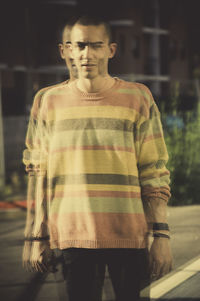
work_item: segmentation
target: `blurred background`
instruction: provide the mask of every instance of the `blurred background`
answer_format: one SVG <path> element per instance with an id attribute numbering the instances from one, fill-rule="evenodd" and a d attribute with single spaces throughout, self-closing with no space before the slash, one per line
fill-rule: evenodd
<path id="1" fill-rule="evenodd" d="M 0 246 L 0 299 L 8 301 L 31 301 L 58 300 L 53 274 L 28 273 L 23 269 L 21 260 L 23 245 L 23 233 L 26 215 L 26 188 L 27 178 L 22 161 L 22 153 L 25 147 L 24 143 L 30 111 L 35 93 L 41 88 L 69 79 L 69 73 L 58 52 L 58 44 L 63 25 L 73 16 L 89 12 L 106 17 L 111 25 L 114 40 L 118 45 L 117 55 L 111 60 L 109 68 L 110 74 L 129 81 L 136 81 L 146 84 L 151 90 L 160 110 L 166 142 L 169 153 L 169 160 L 168 167 L 171 172 L 171 182 L 172 196 L 169 203 L 169 221 L 171 232 L 171 241 L 175 272 L 185 270 L 185 264 L 192 260 L 197 268 L 196 257 L 200 263 L 200 218 L 200 82 L 200 0 L 92 0 L 32 0 L 20 1 L 2 0 L 0 6 L 0 35 L 1 39 L 0 56 Z M 171 296 L 165 294 L 162 300 L 190 301 L 200 300 L 199 284 L 200 266 L 196 270 L 196 275 L 173 290 Z M 113 300 L 112 287 L 107 276 L 105 283 L 103 300 Z"/>
<path id="2" fill-rule="evenodd" d="M 26 190 L 26 177 L 22 163 L 22 154 L 29 115 L 34 95 L 38 89 L 68 79 L 68 71 L 64 63 L 60 58 L 57 45 L 63 24 L 78 13 L 92 12 L 107 17 L 112 27 L 114 41 L 118 43 L 118 50 L 116 56 L 110 63 L 110 74 L 126 80 L 142 82 L 150 88 L 161 112 L 166 141 L 170 157 L 168 166 L 171 172 L 172 180 L 172 197 L 170 201 L 170 205 L 178 205 L 200 203 L 200 163 L 200 141 L 199 137 L 200 123 L 200 88 L 199 84 L 200 74 L 200 36 L 199 0 L 125 0 L 117 1 L 109 0 L 105 1 L 71 0 L 11 1 L 1 1 L 0 20 L 0 34 L 1 38 L 0 57 L 0 199 L 4 201 L 16 198 L 25 198 Z"/>
<path id="3" fill-rule="evenodd" d="M 107 17 L 112 27 L 114 41 L 118 43 L 118 50 L 116 56 L 110 63 L 110 74 L 126 80 L 142 82 L 150 88 L 161 112 L 168 150 L 170 155 L 169 168 L 172 173 L 172 193 L 171 204 L 185 204 L 200 203 L 200 185 L 198 185 L 200 178 L 200 164 L 199 113 L 200 89 L 199 85 L 200 73 L 200 46 L 199 35 L 200 31 L 199 0 L 129 0 L 117 1 L 59 0 L 43 0 L 39 1 L 1 1 L 0 22 L 1 45 L 0 52 L 0 193 L 0 199 L 5 200 L 14 194 L 25 195 L 26 177 L 22 163 L 22 154 L 29 115 L 34 95 L 38 89 L 68 79 L 68 70 L 60 58 L 57 45 L 60 37 L 60 32 L 65 22 L 78 13 L 92 12 Z"/>

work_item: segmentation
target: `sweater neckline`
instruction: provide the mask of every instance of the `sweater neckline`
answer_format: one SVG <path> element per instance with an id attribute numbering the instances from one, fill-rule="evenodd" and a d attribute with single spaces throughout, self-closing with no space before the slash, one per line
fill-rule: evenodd
<path id="1" fill-rule="evenodd" d="M 84 100 L 96 101 L 97 100 L 105 98 L 107 96 L 115 90 L 117 89 L 120 83 L 120 79 L 118 77 L 114 77 L 115 81 L 113 85 L 108 89 L 102 92 L 91 93 L 85 92 L 79 89 L 76 84 L 76 81 L 72 82 L 71 85 L 70 85 L 73 92 L 74 93 L 81 98 L 84 98 Z"/>

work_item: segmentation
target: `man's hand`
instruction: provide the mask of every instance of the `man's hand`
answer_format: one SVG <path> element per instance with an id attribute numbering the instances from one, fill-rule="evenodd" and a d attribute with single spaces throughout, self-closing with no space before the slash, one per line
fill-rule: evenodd
<path id="1" fill-rule="evenodd" d="M 170 244 L 169 239 L 158 237 L 160 238 L 154 238 L 154 240 L 150 249 L 150 269 L 152 281 L 160 278 L 171 271 L 172 269 L 172 257 Z"/>
<path id="2" fill-rule="evenodd" d="M 28 272 L 31 268 L 30 263 L 31 253 L 31 249 L 32 245 L 31 241 L 25 241 L 24 244 L 23 249 L 22 260 L 23 268 L 27 270 Z"/>
<path id="3" fill-rule="evenodd" d="M 30 246 L 27 244 L 31 242 L 25 242 L 23 256 L 23 266 L 29 271 L 35 272 L 39 272 L 43 273 L 44 272 L 51 271 L 52 262 L 53 258 L 53 251 L 51 250 L 48 242 L 40 241 L 34 241 L 32 244 L 31 250 L 30 251 Z"/>

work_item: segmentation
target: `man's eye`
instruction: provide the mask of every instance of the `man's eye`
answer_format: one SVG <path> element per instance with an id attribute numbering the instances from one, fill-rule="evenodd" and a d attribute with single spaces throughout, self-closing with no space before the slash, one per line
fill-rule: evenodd
<path id="1" fill-rule="evenodd" d="M 103 46 L 98 44 L 97 45 L 93 45 L 93 48 L 98 49 L 96 48 L 101 48 Z"/>
<path id="2" fill-rule="evenodd" d="M 78 43 L 78 45 L 77 45 L 80 50 L 83 50 L 84 49 L 86 45 L 83 43 Z"/>

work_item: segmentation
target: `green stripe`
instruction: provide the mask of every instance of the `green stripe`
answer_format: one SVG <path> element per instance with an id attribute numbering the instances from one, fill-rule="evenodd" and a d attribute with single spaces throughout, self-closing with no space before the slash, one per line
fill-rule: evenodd
<path id="1" fill-rule="evenodd" d="M 71 174 L 73 175 L 66 175 L 55 177 L 49 180 L 49 185 L 51 189 L 57 185 L 67 185 L 86 184 L 98 184 L 119 185 L 126 185 L 139 186 L 139 184 L 138 177 L 130 175 L 104 174 L 85 174 L 75 175 Z"/>
<path id="2" fill-rule="evenodd" d="M 157 118 L 155 118 L 151 120 L 147 120 L 142 123 L 139 130 L 140 134 L 146 133 L 148 130 L 152 131 L 154 135 L 161 132 L 161 128 L 159 119 Z"/>
<path id="3" fill-rule="evenodd" d="M 150 119 L 153 119 L 155 117 L 160 117 L 160 113 L 159 112 L 156 108 L 155 104 L 152 104 L 151 108 L 150 106 Z"/>
<path id="4" fill-rule="evenodd" d="M 49 124 L 51 130 L 52 128 L 54 132 L 55 131 L 60 131 L 77 130 L 98 129 L 103 129 L 119 131 L 124 131 L 133 132 L 133 124 L 134 123 L 129 120 L 123 120 L 108 118 L 84 118 L 80 119 L 69 119 L 58 121 L 56 123 L 51 121 Z"/>
<path id="5" fill-rule="evenodd" d="M 106 198 L 98 198 L 93 197 L 91 198 L 76 197 L 72 198 L 53 199 L 51 205 L 50 214 L 57 213 L 62 207 L 62 213 L 81 212 L 88 212 L 109 213 L 143 213 L 143 208 L 142 204 L 141 199 Z"/>
<path id="6" fill-rule="evenodd" d="M 126 132 L 110 130 L 105 133 L 105 130 L 86 130 L 82 131 L 82 130 L 74 132 L 74 130 L 71 130 L 66 133 L 60 132 L 58 132 L 52 137 L 51 142 L 52 147 L 51 151 L 64 147 L 75 146 L 94 146 L 92 145 L 101 146 L 111 146 L 128 147 L 132 147 L 134 150 L 133 140 L 133 136 L 132 132 Z"/>
<path id="7" fill-rule="evenodd" d="M 154 169 L 152 168 L 160 169 L 166 166 L 164 165 L 167 163 L 166 160 L 160 160 L 147 164 L 142 165 L 138 164 L 139 168 L 140 171 L 148 169 Z"/>

